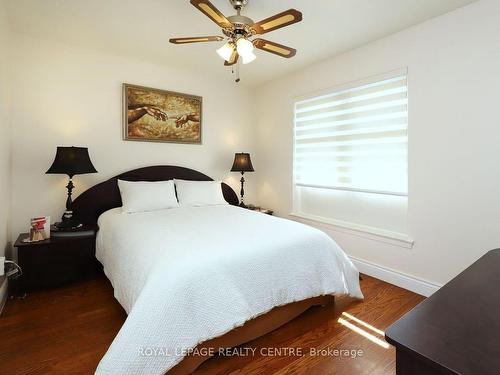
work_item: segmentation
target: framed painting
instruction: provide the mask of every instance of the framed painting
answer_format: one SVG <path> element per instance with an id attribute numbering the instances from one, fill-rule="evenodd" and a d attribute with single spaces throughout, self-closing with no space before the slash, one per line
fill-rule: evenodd
<path id="1" fill-rule="evenodd" d="M 202 97 L 157 89 L 127 84 L 123 84 L 123 132 L 124 140 L 179 143 L 201 144 L 202 114 Z"/>

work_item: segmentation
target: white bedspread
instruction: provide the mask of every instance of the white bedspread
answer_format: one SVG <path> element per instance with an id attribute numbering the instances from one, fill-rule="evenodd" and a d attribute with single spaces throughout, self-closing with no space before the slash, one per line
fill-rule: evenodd
<path id="1" fill-rule="evenodd" d="M 97 369 L 95 374 L 133 374 L 162 375 L 182 360 L 182 349 L 194 348 L 199 343 L 221 335 L 278 306 L 321 295 L 348 295 L 358 298 L 363 298 L 359 285 L 358 271 L 336 243 L 323 232 L 302 224 L 231 206 L 177 208 L 140 214 L 122 214 L 120 209 L 113 209 L 100 216 L 99 223 L 100 229 L 97 240 L 97 256 L 113 286 L 115 297 L 128 313 L 128 317 Z"/>

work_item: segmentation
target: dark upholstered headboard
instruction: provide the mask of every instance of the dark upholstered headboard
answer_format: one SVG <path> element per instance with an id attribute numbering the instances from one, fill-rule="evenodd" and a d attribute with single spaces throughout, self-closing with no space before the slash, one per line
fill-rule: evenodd
<path id="1" fill-rule="evenodd" d="M 74 216 L 86 224 L 95 225 L 99 216 L 104 212 L 110 209 L 123 206 L 117 182 L 118 179 L 128 181 L 164 181 L 174 179 L 179 179 L 197 181 L 213 181 L 213 179 L 200 172 L 187 168 L 175 166 L 152 166 L 129 171 L 121 174 L 90 188 L 75 199 L 71 207 L 73 211 Z M 222 190 L 225 200 L 232 205 L 238 205 L 239 201 L 237 195 L 229 185 L 222 183 Z"/>

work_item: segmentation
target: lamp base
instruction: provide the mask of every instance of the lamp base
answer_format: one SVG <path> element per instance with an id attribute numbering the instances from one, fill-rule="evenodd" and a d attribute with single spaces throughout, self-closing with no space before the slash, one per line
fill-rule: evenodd
<path id="1" fill-rule="evenodd" d="M 247 208 L 247 207 L 243 201 L 239 204 L 239 207 L 243 208 Z"/>
<path id="2" fill-rule="evenodd" d="M 63 231 L 70 231 L 75 230 L 81 227 L 82 227 L 83 224 L 77 220 L 73 218 L 72 213 L 72 211 L 68 210 L 67 209 L 63 215 L 62 220 L 63 221 L 55 223 L 54 225 L 58 230 Z"/>
<path id="3" fill-rule="evenodd" d="M 70 220 L 66 220 L 59 222 L 57 222 L 53 225 L 60 231 L 70 231 L 75 230 L 83 226 L 84 225 L 76 220 L 71 219 Z"/>

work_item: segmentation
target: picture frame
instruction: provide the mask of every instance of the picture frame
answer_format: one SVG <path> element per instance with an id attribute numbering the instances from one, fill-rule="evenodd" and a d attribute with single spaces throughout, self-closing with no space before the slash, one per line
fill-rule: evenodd
<path id="1" fill-rule="evenodd" d="M 202 97 L 193 95 L 124 83 L 123 88 L 123 140 L 128 141 L 156 142 L 190 144 L 202 144 Z"/>

